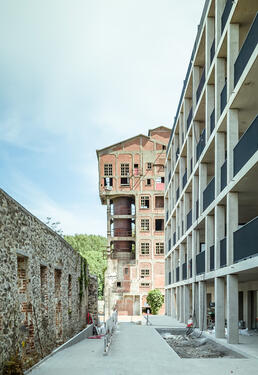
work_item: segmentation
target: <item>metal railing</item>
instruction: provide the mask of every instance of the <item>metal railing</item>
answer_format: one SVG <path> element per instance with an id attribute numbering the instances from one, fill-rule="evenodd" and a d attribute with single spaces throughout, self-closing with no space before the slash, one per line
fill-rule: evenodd
<path id="1" fill-rule="evenodd" d="M 210 116 L 210 133 L 211 135 L 215 127 L 215 107 Z"/>
<path id="2" fill-rule="evenodd" d="M 221 92 L 220 97 L 220 104 L 221 106 L 220 111 L 221 115 L 223 111 L 226 106 L 227 102 L 227 81 L 226 79 L 225 84 Z"/>
<path id="3" fill-rule="evenodd" d="M 220 241 L 220 267 L 225 267 L 227 264 L 227 259 L 226 242 L 226 237 L 221 240 Z"/>
<path id="4" fill-rule="evenodd" d="M 105 322 L 105 333 L 106 331 L 104 338 L 104 355 L 107 355 L 111 344 L 113 334 L 115 330 L 117 325 L 117 321 L 118 315 L 117 311 L 114 311 L 110 318 Z"/>
<path id="5" fill-rule="evenodd" d="M 205 273 L 205 251 L 204 251 L 200 252 L 200 253 L 196 255 L 196 271 L 197 275 L 204 273 Z"/>
<path id="6" fill-rule="evenodd" d="M 241 48 L 237 58 L 234 65 L 234 87 L 237 84 L 253 52 L 257 45 L 258 41 L 258 12 L 249 30 L 246 38 Z"/>
<path id="7" fill-rule="evenodd" d="M 247 258 L 258 255 L 258 216 L 234 232 L 233 236 L 234 240 L 234 263 Z"/>
<path id="8" fill-rule="evenodd" d="M 189 229 L 191 227 L 192 223 L 192 209 L 188 212 L 187 217 L 187 229 Z"/>
<path id="9" fill-rule="evenodd" d="M 210 271 L 213 271 L 215 269 L 215 265 L 214 250 L 214 245 L 210 247 Z"/>
<path id="10" fill-rule="evenodd" d="M 214 39 L 210 49 L 210 67 L 211 65 L 212 64 L 215 53 L 215 37 Z"/>
<path id="11" fill-rule="evenodd" d="M 235 147 L 233 151 L 234 155 L 234 177 L 239 171 L 247 162 L 254 154 L 258 149 L 258 114 L 250 126 L 242 136 L 239 141 Z"/>
<path id="12" fill-rule="evenodd" d="M 193 114 L 193 111 L 192 106 L 191 108 L 188 115 L 187 122 L 187 129 L 188 129 L 191 123 L 192 118 Z"/>
<path id="13" fill-rule="evenodd" d="M 205 136 L 206 132 L 205 128 L 204 128 L 200 136 L 199 142 L 198 143 L 196 147 L 196 155 L 197 161 L 198 161 L 203 150 L 205 146 Z"/>
<path id="14" fill-rule="evenodd" d="M 215 197 L 215 178 L 214 176 L 208 184 L 203 192 L 203 211 L 209 206 L 214 199 Z"/>
<path id="15" fill-rule="evenodd" d="M 199 83 L 198 87 L 196 91 L 196 106 L 198 102 L 203 88 L 205 81 L 205 68 L 203 68 L 203 69 Z"/>
<path id="16" fill-rule="evenodd" d="M 227 0 L 222 14 L 221 21 L 221 34 L 222 34 L 228 19 L 232 6 L 234 1 L 232 0 Z"/>
<path id="17" fill-rule="evenodd" d="M 226 187 L 227 183 L 227 159 L 226 159 L 223 164 L 221 168 L 221 191 Z"/>

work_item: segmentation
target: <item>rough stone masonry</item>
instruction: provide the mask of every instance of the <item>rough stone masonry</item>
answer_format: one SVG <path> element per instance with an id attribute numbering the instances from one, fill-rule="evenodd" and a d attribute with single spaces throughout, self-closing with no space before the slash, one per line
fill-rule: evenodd
<path id="1" fill-rule="evenodd" d="M 86 313 L 90 312 L 97 316 L 97 278 L 89 274 L 86 262 L 63 238 L 53 231 L 0 189 L 0 342 L 0 370 L 6 360 L 19 354 L 27 367 L 48 354 L 56 347 L 83 329 L 86 325 Z"/>

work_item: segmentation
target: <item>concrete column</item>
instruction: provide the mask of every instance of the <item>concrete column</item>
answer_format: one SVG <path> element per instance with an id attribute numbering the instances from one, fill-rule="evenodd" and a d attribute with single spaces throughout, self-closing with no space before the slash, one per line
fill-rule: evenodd
<path id="1" fill-rule="evenodd" d="M 189 213 L 190 209 L 190 193 L 185 193 L 184 196 L 184 218 L 183 216 L 184 224 L 184 230 L 186 233 L 187 227 L 187 214 Z"/>
<path id="2" fill-rule="evenodd" d="M 185 172 L 186 161 L 184 157 L 182 157 L 180 158 L 179 171 L 180 187 L 180 192 L 182 192 L 183 188 L 183 176 Z"/>
<path id="3" fill-rule="evenodd" d="M 232 69 L 239 52 L 239 24 L 231 23 L 230 23 L 228 28 L 227 37 L 227 96 L 228 100 L 234 88 L 234 69 Z"/>
<path id="4" fill-rule="evenodd" d="M 234 230 L 235 232 L 238 228 L 238 193 L 236 192 L 229 192 L 227 195 L 227 211 L 226 209 L 227 215 L 227 237 L 226 241 L 227 255 L 227 264 L 228 266 L 232 264 L 233 264 L 234 248 L 233 249 L 234 242 L 233 238 Z"/>
<path id="5" fill-rule="evenodd" d="M 225 236 L 225 207 L 223 206 L 218 205 L 216 206 L 215 207 L 215 239 L 214 243 L 215 263 L 215 269 L 219 269 L 220 267 L 220 240 L 224 238 Z"/>
<path id="6" fill-rule="evenodd" d="M 203 192 L 207 185 L 207 164 L 203 163 L 201 163 L 199 167 L 199 213 L 200 215 L 203 211 Z"/>
<path id="7" fill-rule="evenodd" d="M 192 233 L 192 276 L 195 277 L 196 275 L 196 260 L 197 248 L 196 243 L 197 245 L 197 230 L 193 230 Z"/>
<path id="8" fill-rule="evenodd" d="M 190 99 L 185 98 L 184 100 L 184 104 L 183 121 L 183 128 L 184 138 L 185 138 L 187 130 L 187 120 L 191 106 L 191 102 Z"/>
<path id="9" fill-rule="evenodd" d="M 216 131 L 215 138 L 215 197 L 218 196 L 221 190 L 221 168 L 225 160 L 225 133 L 217 132 Z"/>
<path id="10" fill-rule="evenodd" d="M 215 121 L 216 125 L 220 116 L 220 112 L 221 108 L 220 101 L 220 95 L 223 88 L 225 84 L 226 70 L 226 63 L 224 58 L 217 58 L 216 62 L 215 63 Z"/>
<path id="11" fill-rule="evenodd" d="M 192 284 L 192 313 L 194 324 L 197 326 L 195 327 L 199 327 L 199 302 L 198 283 L 194 282 Z"/>
<path id="12" fill-rule="evenodd" d="M 193 163 L 193 169 L 196 163 L 196 147 L 200 137 L 200 123 L 197 121 L 193 121 L 193 125 L 192 130 L 193 134 L 192 139 L 192 145 Z"/>
<path id="13" fill-rule="evenodd" d="M 215 332 L 216 338 L 224 338 L 225 336 L 225 301 L 224 278 L 215 277 Z"/>
<path id="14" fill-rule="evenodd" d="M 187 180 L 190 177 L 191 173 L 191 166 L 192 150 L 192 138 L 189 134 L 187 140 Z M 192 165 L 193 167 L 193 164 Z"/>
<path id="15" fill-rule="evenodd" d="M 172 294 L 171 303 L 172 315 L 171 313 L 172 318 L 174 318 L 175 320 L 176 316 L 176 305 L 175 292 L 175 288 L 172 288 L 171 291 Z"/>
<path id="16" fill-rule="evenodd" d="M 206 143 L 208 142 L 210 135 L 210 117 L 212 112 L 213 112 L 215 105 L 215 92 L 214 85 L 211 85 L 207 84 L 206 89 L 206 98 L 205 107 L 206 105 L 205 114 L 206 132 Z"/>
<path id="17" fill-rule="evenodd" d="M 192 259 L 192 236 L 188 235 L 187 238 L 187 279 L 191 278 L 190 277 L 190 259 Z"/>
<path id="18" fill-rule="evenodd" d="M 183 324 L 184 320 L 184 291 L 183 286 L 181 286 L 179 287 L 180 293 L 180 322 L 182 322 Z"/>
<path id="19" fill-rule="evenodd" d="M 239 320 L 238 315 L 238 276 L 236 275 L 227 275 L 227 332 L 228 336 L 227 338 L 227 342 L 231 344 L 238 344 L 239 342 L 239 331 L 238 324 Z"/>
<path id="20" fill-rule="evenodd" d="M 236 109 L 229 109 L 227 117 L 227 183 L 228 183 L 232 180 L 234 173 L 234 155 L 233 150 L 239 139 L 239 127 L 238 114 L 238 110 Z"/>
<path id="21" fill-rule="evenodd" d="M 214 38 L 214 27 L 215 21 L 214 17 L 207 17 L 206 22 L 206 27 L 205 40 L 206 38 L 205 44 L 205 48 L 206 62 L 205 66 L 206 74 L 206 76 L 208 72 L 210 67 L 210 51 Z"/>
<path id="22" fill-rule="evenodd" d="M 214 216 L 208 215 L 205 218 L 205 240 L 206 248 L 205 267 L 205 272 L 209 272 L 210 270 L 210 248 L 214 243 Z"/>
<path id="23" fill-rule="evenodd" d="M 173 266 L 172 271 L 172 283 L 175 283 L 176 281 L 176 255 L 175 257 L 176 252 L 177 251 L 173 250 L 172 255 L 172 268 Z"/>
<path id="24" fill-rule="evenodd" d="M 207 304 L 206 289 L 206 285 L 205 281 L 199 281 L 199 323 L 199 327 L 201 331 L 206 329 L 207 327 Z"/>
<path id="25" fill-rule="evenodd" d="M 189 285 L 184 285 L 184 321 L 186 324 L 189 318 L 190 312 L 190 290 Z"/>
<path id="26" fill-rule="evenodd" d="M 193 105 L 193 111 L 195 110 L 196 106 L 196 91 L 198 87 L 200 79 L 200 67 L 198 66 L 194 66 L 192 72 L 193 70 L 193 90 L 192 95 Z"/>
<path id="27" fill-rule="evenodd" d="M 176 319 L 179 320 L 180 320 L 180 287 L 176 287 Z"/>
<path id="28" fill-rule="evenodd" d="M 249 310 L 248 291 L 244 291 L 243 294 L 243 320 L 245 321 L 246 327 L 246 328 L 250 329 L 251 327 L 251 325 L 249 319 L 249 313 L 248 315 Z"/>
<path id="29" fill-rule="evenodd" d="M 179 274 L 179 280 L 182 281 L 183 279 L 182 270 L 182 266 L 184 262 L 185 247 L 184 244 L 181 243 L 179 246 L 179 259 L 180 263 Z"/>
<path id="30" fill-rule="evenodd" d="M 225 5 L 226 0 L 218 0 L 216 1 L 215 2 L 215 45 L 218 46 L 220 40 L 221 32 L 221 18 Z"/>

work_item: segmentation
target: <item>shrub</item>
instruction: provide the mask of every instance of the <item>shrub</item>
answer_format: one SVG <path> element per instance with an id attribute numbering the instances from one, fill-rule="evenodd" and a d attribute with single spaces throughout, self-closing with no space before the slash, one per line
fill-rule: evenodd
<path id="1" fill-rule="evenodd" d="M 151 291 L 150 291 L 147 296 L 147 303 L 150 305 L 152 314 L 156 315 L 158 313 L 164 302 L 164 297 L 160 291 L 159 289 L 155 289 Z"/>

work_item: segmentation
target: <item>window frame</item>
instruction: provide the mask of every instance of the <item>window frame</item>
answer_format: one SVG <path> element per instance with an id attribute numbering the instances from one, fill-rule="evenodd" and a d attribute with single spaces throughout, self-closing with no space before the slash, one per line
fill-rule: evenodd
<path id="1" fill-rule="evenodd" d="M 150 269 L 148 268 L 145 268 L 141 269 L 141 278 L 145 277 L 149 277 L 150 275 Z"/>
<path id="2" fill-rule="evenodd" d="M 113 176 L 113 164 L 111 163 L 104 163 L 104 176 L 106 177 Z"/>
<path id="3" fill-rule="evenodd" d="M 121 163 L 120 166 L 120 175 L 124 177 L 128 177 L 130 174 L 130 164 L 128 163 Z"/>
<path id="4" fill-rule="evenodd" d="M 150 255 L 150 243 L 148 242 L 141 242 L 141 255 Z"/>
<path id="5" fill-rule="evenodd" d="M 140 199 L 140 208 L 143 209 L 150 209 L 150 197 L 146 195 L 145 196 L 141 196 Z M 146 205 L 146 202 L 148 202 L 148 205 Z"/>
<path id="6" fill-rule="evenodd" d="M 155 245 L 155 255 L 164 255 L 164 242 L 157 242 Z"/>
<path id="7" fill-rule="evenodd" d="M 150 219 L 141 219 L 141 226 L 140 224 L 141 231 L 146 231 L 144 232 L 150 231 Z M 148 227 L 148 229 L 145 228 Z"/>

